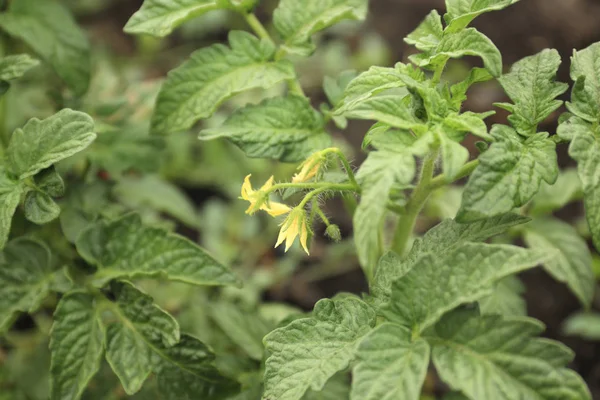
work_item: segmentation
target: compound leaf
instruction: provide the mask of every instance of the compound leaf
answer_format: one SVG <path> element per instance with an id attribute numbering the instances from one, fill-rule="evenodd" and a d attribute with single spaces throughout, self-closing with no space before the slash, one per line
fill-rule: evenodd
<path id="1" fill-rule="evenodd" d="M 24 190 L 22 183 L 9 177 L 6 170 L 0 165 L 0 249 L 4 248 L 9 235 L 12 222 L 12 218 L 20 202 L 21 196 Z"/>
<path id="2" fill-rule="evenodd" d="M 471 176 L 465 188 L 462 204 L 456 219 L 462 222 L 475 220 L 511 211 L 516 207 L 522 206 L 532 199 L 539 189 L 542 181 L 553 184 L 558 177 L 558 168 L 555 142 L 548 138 L 548 133 L 538 133 L 525 140 L 521 139 L 512 129 L 505 126 L 497 125 L 492 129 L 492 135 L 498 140 L 479 158 L 480 164 Z"/>
<path id="3" fill-rule="evenodd" d="M 237 110 L 219 127 L 201 131 L 200 138 L 206 140 L 225 137 L 241 148 L 249 157 L 270 158 L 285 162 L 297 162 L 306 159 L 309 155 L 330 145 L 332 140 L 325 130 L 325 124 L 321 115 L 311 107 L 308 99 L 298 96 L 270 98 L 257 105 L 250 105 Z"/>
<path id="4" fill-rule="evenodd" d="M 77 24 L 67 8 L 56 1 L 40 0 L 18 0 L 10 3 L 8 12 L 0 14 L 0 27 L 10 35 L 21 39 L 46 61 L 77 95 L 82 95 L 87 91 L 90 79 L 90 71 L 91 67 L 89 42 L 84 32 Z"/>
<path id="5" fill-rule="evenodd" d="M 170 233 L 158 228 L 143 226 L 139 216 L 134 213 L 113 221 L 97 223 L 81 233 L 76 242 L 77 249 L 85 260 L 98 267 L 95 277 L 95 283 L 100 286 L 113 279 L 123 278 L 164 276 L 168 279 L 198 285 L 228 285 L 237 283 L 237 279 L 233 272 L 215 260 L 200 247 L 184 237 Z"/>
<path id="6" fill-rule="evenodd" d="M 383 314 L 391 321 L 410 328 L 422 331 L 436 322 L 445 313 L 465 303 L 472 302 L 492 293 L 494 283 L 507 276 L 536 266 L 553 256 L 553 252 L 537 250 L 529 250 L 509 245 L 492 245 L 481 243 L 468 243 L 443 256 L 430 254 L 421 257 L 407 273 L 392 284 L 390 301 L 382 308 Z"/>
<path id="7" fill-rule="evenodd" d="M 366 17 L 368 9 L 368 0 L 305 0 L 301 2 L 294 0 L 281 0 L 273 15 L 273 24 L 286 43 L 282 46 L 287 52 L 307 56 L 314 52 L 315 46 L 311 39 L 314 34 L 331 26 L 344 19 L 362 20 Z"/>
<path id="8" fill-rule="evenodd" d="M 12 173 L 21 179 L 27 178 L 52 165 L 84 149 L 92 143 L 96 137 L 94 130 L 94 121 L 87 114 L 69 109 L 64 109 L 53 115 L 43 120 L 35 118 L 28 121 L 23 127 L 16 130 L 13 134 L 6 153 L 8 167 Z"/>
<path id="9" fill-rule="evenodd" d="M 448 25 L 447 30 L 449 32 L 455 32 L 465 28 L 477 17 L 482 14 L 503 9 L 519 1 L 520 0 L 446 0 L 446 4 L 447 14 L 444 16 L 445 20 Z"/>
<path id="10" fill-rule="evenodd" d="M 40 64 L 39 60 L 32 57 L 27 54 L 21 54 L 17 55 L 13 55 L 4 57 L 0 59 L 0 81 L 9 81 L 17 79 L 23 76 L 27 72 Z"/>
<path id="11" fill-rule="evenodd" d="M 358 349 L 357 356 L 359 361 L 353 370 L 353 380 L 351 394 L 351 400 L 392 400 L 396 399 L 413 400 L 419 399 L 429 363 L 430 348 L 427 342 L 420 338 L 413 341 L 411 337 L 411 331 L 405 327 L 390 323 L 384 323 L 372 331 L 363 338 Z"/>
<path id="12" fill-rule="evenodd" d="M 555 99 L 568 90 L 568 84 L 555 82 L 556 75 L 561 62 L 560 54 L 555 49 L 546 49 L 536 55 L 528 57 L 514 64 L 509 73 L 499 78 L 500 83 L 514 104 L 498 104 L 512 113 L 508 119 L 518 132 L 525 135 L 530 135 L 536 132 L 538 124 L 562 105 L 562 101 Z"/>
<path id="13" fill-rule="evenodd" d="M 54 321 L 50 335 L 51 364 L 50 368 L 51 376 L 51 400 L 78 400 L 92 378 L 100 368 L 100 362 L 103 354 L 104 338 L 100 320 L 93 295 L 82 291 L 73 291 L 66 294 L 60 301 L 54 314 Z"/>
<path id="14" fill-rule="evenodd" d="M 50 251 L 45 244 L 35 240 L 26 238 L 20 238 L 10 242 L 0 254 L 0 332 L 7 330 L 10 326 L 18 312 L 27 312 L 31 313 L 37 310 L 44 299 L 49 293 L 53 277 L 53 271 L 50 264 L 51 258 Z"/>
<path id="15" fill-rule="evenodd" d="M 266 362 L 264 400 L 300 400 L 309 388 L 319 392 L 334 374 L 347 368 L 356 355 L 356 349 L 361 338 L 374 327 L 376 316 L 374 310 L 358 298 L 348 297 L 337 300 L 322 299 L 315 306 L 312 317 L 296 320 L 284 327 L 275 330 L 267 335 L 264 339 L 265 346 L 270 355 Z"/>
<path id="16" fill-rule="evenodd" d="M 124 27 L 124 31 L 131 34 L 147 34 L 159 37 L 164 37 L 168 35 L 176 28 L 185 22 L 201 15 L 207 12 L 221 8 L 218 0 L 145 0 L 142 6 L 130 19 Z"/>
<path id="17" fill-rule="evenodd" d="M 558 280 L 567 284 L 580 301 L 584 307 L 589 307 L 593 297 L 595 288 L 594 275 L 592 268 L 592 257 L 585 240 L 580 237 L 576 229 L 566 223 L 556 219 L 536 219 L 525 227 L 524 238 L 527 245 L 533 249 L 548 250 L 557 249 L 558 253 L 551 259 L 546 260 L 544 265 L 549 273 Z"/>
<path id="18" fill-rule="evenodd" d="M 211 116 L 223 102 L 236 94 L 250 89 L 270 87 L 284 80 L 295 78 L 294 66 L 286 60 L 270 61 L 276 51 L 274 44 L 266 40 L 261 40 L 246 32 L 232 31 L 229 35 L 229 47 L 222 44 L 216 44 L 193 53 L 188 61 L 170 72 L 159 93 L 155 112 L 152 119 L 152 131 L 156 133 L 168 133 L 186 130 L 197 121 Z"/>
<path id="19" fill-rule="evenodd" d="M 583 400 L 592 398 L 583 380 L 573 371 L 564 367 L 573 357 L 572 351 L 560 343 L 535 337 L 543 330 L 543 325 L 537 321 L 525 318 L 507 318 L 499 316 L 478 316 L 475 311 L 457 311 L 446 316 L 435 327 L 435 336 L 428 338 L 433 348 L 432 353 L 434 365 L 440 376 L 452 389 L 460 391 L 472 400 L 486 399 L 497 400 L 533 399 L 538 400 Z"/>

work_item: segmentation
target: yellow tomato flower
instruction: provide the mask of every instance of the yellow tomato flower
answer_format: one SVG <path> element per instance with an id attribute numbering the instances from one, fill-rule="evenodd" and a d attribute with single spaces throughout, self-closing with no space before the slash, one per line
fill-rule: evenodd
<path id="1" fill-rule="evenodd" d="M 251 174 L 250 174 L 245 177 L 245 179 L 241 189 L 241 198 L 250 202 L 250 206 L 246 211 L 247 214 L 252 214 L 259 210 L 264 210 L 272 216 L 276 217 L 287 213 L 292 209 L 283 203 L 269 201 L 267 191 L 273 186 L 274 178 L 272 175 L 269 179 L 259 190 L 253 190 L 250 180 Z"/>
<path id="2" fill-rule="evenodd" d="M 326 158 L 322 153 L 324 152 L 320 150 L 312 155 L 301 164 L 298 168 L 300 170 L 299 173 L 295 174 L 292 179 L 292 183 L 301 183 L 306 182 L 316 176 L 323 164 Z"/>
<path id="3" fill-rule="evenodd" d="M 303 208 L 294 208 L 289 214 L 281 226 L 281 228 L 275 248 L 277 247 L 285 241 L 285 251 L 287 252 L 293 243 L 296 237 L 299 237 L 300 244 L 308 255 L 309 251 L 307 247 L 307 242 L 309 234 L 309 229 L 306 214 Z"/>

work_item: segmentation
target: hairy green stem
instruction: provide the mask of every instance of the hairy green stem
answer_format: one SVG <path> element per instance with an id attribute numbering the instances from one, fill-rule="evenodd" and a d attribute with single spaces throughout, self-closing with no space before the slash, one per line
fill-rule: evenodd
<path id="1" fill-rule="evenodd" d="M 245 13 L 244 17 L 246 21 L 253 31 L 262 39 L 266 40 L 275 45 L 275 42 L 264 26 L 256 16 L 254 13 Z M 294 78 L 286 81 L 286 82 L 291 93 L 294 93 L 304 97 L 306 97 L 298 78 Z M 275 55 L 275 60 L 282 58 L 285 54 L 280 48 Z"/>
<path id="2" fill-rule="evenodd" d="M 437 149 L 427 155 L 424 159 L 419 178 L 419 182 L 413 192 L 409 201 L 406 206 L 406 212 L 401 218 L 397 226 L 393 241 L 392 249 L 399 254 L 404 255 L 410 239 L 415 227 L 417 219 L 427 200 L 432 190 L 430 186 L 435 168 L 435 162 L 437 158 Z"/>

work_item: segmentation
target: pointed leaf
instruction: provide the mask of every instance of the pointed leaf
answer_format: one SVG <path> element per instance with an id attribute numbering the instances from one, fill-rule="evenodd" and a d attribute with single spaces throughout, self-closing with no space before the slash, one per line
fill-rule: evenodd
<path id="1" fill-rule="evenodd" d="M 437 47 L 442 39 L 443 35 L 443 27 L 441 17 L 437 11 L 438 10 L 432 10 L 416 29 L 407 36 L 404 40 L 407 43 L 414 46 L 420 50 L 425 51 L 431 50 Z"/>
<path id="2" fill-rule="evenodd" d="M 0 332 L 3 332 L 9 328 L 18 312 L 35 312 L 49 293 L 51 284 L 54 277 L 50 262 L 51 254 L 46 245 L 33 239 L 20 238 L 10 242 L 0 255 Z"/>
<path id="3" fill-rule="evenodd" d="M 461 30 L 470 24 L 475 18 L 484 13 L 503 9 L 519 1 L 520 0 L 446 0 L 446 5 L 447 13 L 444 17 L 448 26 L 447 31 L 454 32 Z"/>
<path id="4" fill-rule="evenodd" d="M 144 226 L 137 214 L 131 214 L 110 222 L 101 222 L 92 226 L 80 234 L 76 242 L 77 250 L 86 261 L 97 266 L 98 270 L 94 276 L 96 285 L 101 286 L 113 279 L 123 278 L 164 276 L 168 279 L 198 285 L 228 285 L 237 283 L 237 278 L 229 269 L 215 260 L 196 244 L 181 236 L 166 232 L 162 229 Z"/>
<path id="5" fill-rule="evenodd" d="M 515 208 L 522 206 L 532 199 L 539 189 L 542 181 L 553 184 L 558 177 L 558 168 L 555 142 L 549 139 L 547 133 L 539 133 L 523 141 L 512 129 L 504 126 L 496 125 L 492 131 L 492 135 L 498 140 L 479 158 L 480 164 L 471 176 L 463 194 L 463 201 L 457 219 L 462 222 L 475 220 L 511 211 Z"/>
<path id="6" fill-rule="evenodd" d="M 547 249 L 551 251 L 555 249 L 559 251 L 555 257 L 546 261 L 544 265 L 549 273 L 558 280 L 567 284 L 580 301 L 584 307 L 589 307 L 593 297 L 595 288 L 594 275 L 592 268 L 592 256 L 584 239 L 580 237 L 576 229 L 568 224 L 557 219 L 544 218 L 535 220 L 525 228 L 524 237 L 526 244 L 531 248 L 541 250 Z"/>
<path id="7" fill-rule="evenodd" d="M 270 355 L 266 362 L 264 400 L 299 400 L 309 388 L 317 391 L 322 389 L 326 383 L 336 372 L 346 369 L 355 357 L 358 344 L 361 338 L 374 327 L 376 316 L 374 311 L 364 302 L 352 296 L 338 300 L 323 299 L 316 304 L 312 317 L 296 320 L 284 327 L 277 329 L 266 336 L 263 341 Z"/>
<path id="8" fill-rule="evenodd" d="M 537 125 L 562 105 L 562 101 L 555 99 L 568 90 L 568 84 L 555 82 L 556 75 L 561 62 L 560 54 L 555 49 L 546 49 L 536 55 L 528 57 L 514 64 L 509 73 L 499 78 L 500 83 L 514 104 L 507 108 L 513 113 L 508 119 L 519 133 L 526 135 L 534 134 L 537 130 Z"/>
<path id="9" fill-rule="evenodd" d="M 259 39 L 246 32 L 232 31 L 229 36 L 229 47 L 218 44 L 199 50 L 192 54 L 189 60 L 176 69 L 171 71 L 158 96 L 156 109 L 152 119 L 152 130 L 156 133 L 170 133 L 189 129 L 197 121 L 211 116 L 224 101 L 241 92 L 257 88 L 268 88 L 284 80 L 294 78 L 295 74 L 292 64 L 285 60 L 271 61 L 275 52 L 275 46 L 268 41 Z"/>
<path id="10" fill-rule="evenodd" d="M 92 143 L 96 137 L 94 130 L 94 121 L 87 114 L 69 109 L 64 109 L 53 115 L 43 120 L 35 118 L 28 121 L 23 128 L 17 129 L 12 136 L 6 154 L 9 169 L 15 175 L 21 179 L 34 175 L 40 171 L 84 149 Z"/>
<path id="11" fill-rule="evenodd" d="M 455 110 L 460 111 L 462 104 L 466 99 L 466 95 L 469 88 L 474 84 L 479 83 L 486 82 L 494 78 L 486 69 L 482 68 L 472 68 L 468 76 L 464 80 L 457 83 L 451 86 L 450 90 L 452 95 L 452 103 Z"/>
<path id="12" fill-rule="evenodd" d="M 600 66 L 597 61 L 600 56 L 600 43 L 596 43 L 583 50 L 579 51 L 575 51 L 571 59 L 571 77 L 575 84 L 571 98 L 571 102 L 567 103 L 567 107 L 572 113 L 589 122 L 596 122 L 600 120 L 600 83 L 597 78 L 600 77 Z"/>
<path id="13" fill-rule="evenodd" d="M 6 31 L 9 35 L 21 39 L 46 61 L 77 95 L 83 95 L 87 90 L 90 79 L 90 46 L 86 35 L 77 24 L 67 8 L 59 2 L 44 0 L 18 0 L 10 3 L 8 12 L 0 14 L 0 28 Z"/>
<path id="14" fill-rule="evenodd" d="M 535 320 L 523 318 L 505 318 L 498 316 L 478 316 L 471 311 L 461 311 L 446 316 L 435 328 L 436 337 L 428 338 L 433 347 L 433 361 L 440 376 L 451 388 L 463 392 L 470 400 L 511 400 L 520 399 L 543 400 L 591 400 L 591 396 L 584 382 L 574 371 L 566 369 L 565 365 L 573 359 L 573 352 L 560 343 L 535 337 L 543 330 L 543 325 Z"/>
<path id="15" fill-rule="evenodd" d="M 321 115 L 311 107 L 308 99 L 298 96 L 270 98 L 257 105 L 250 105 L 237 110 L 219 127 L 205 130 L 201 132 L 200 139 L 208 140 L 224 137 L 229 139 L 243 150 L 248 157 L 270 158 L 285 162 L 298 162 L 307 158 L 310 154 L 328 147 L 331 143 L 331 138 L 325 130 L 325 124 Z"/>
<path id="16" fill-rule="evenodd" d="M 176 28 L 187 21 L 199 16 L 207 12 L 221 8 L 218 0 L 145 0 L 142 6 L 130 19 L 124 27 L 125 32 L 131 34 L 147 34 L 159 37 L 164 37 L 168 35 Z"/>
<path id="17" fill-rule="evenodd" d="M 419 400 L 429 363 L 429 357 L 430 349 L 428 343 L 422 339 L 412 340 L 410 330 L 405 327 L 389 323 L 384 323 L 372 331 L 362 339 L 357 352 L 359 362 L 353 370 L 353 378 L 351 400 L 393 400 L 397 399 L 410 400 Z"/>
<path id="18" fill-rule="evenodd" d="M 312 35 L 333 25 L 345 19 L 362 20 L 366 17 L 368 9 L 368 0 L 305 0 L 301 2 L 294 0 L 281 0 L 273 15 L 273 24 L 285 42 L 283 47 L 287 52 L 307 56 L 314 52 L 315 46 L 312 40 Z"/>
<path id="19" fill-rule="evenodd" d="M 418 119 L 414 114 L 410 106 L 402 97 L 395 95 L 380 95 L 382 96 L 371 97 L 357 104 L 351 109 L 343 114 L 347 119 L 355 119 L 379 121 L 393 127 L 408 130 L 414 130 L 420 132 L 424 132 L 428 129 L 424 122 Z"/>
<path id="20" fill-rule="evenodd" d="M 478 114 L 471 112 L 465 112 L 460 114 L 456 114 L 452 113 L 445 118 L 442 124 L 442 129 L 448 132 L 455 131 L 461 133 L 471 133 L 487 141 L 493 141 L 493 137 L 488 132 L 487 126 L 484 119 L 491 115 L 490 113 L 484 114 Z"/>
<path id="21" fill-rule="evenodd" d="M 74 291 L 66 294 L 60 301 L 54 314 L 54 321 L 50 335 L 51 364 L 50 368 L 51 376 L 51 400 L 75 400 L 80 399 L 89 382 L 99 369 L 103 352 L 104 338 L 93 295 L 82 291 Z"/>
<path id="22" fill-rule="evenodd" d="M 38 60 L 26 54 L 21 54 L 17 55 L 13 55 L 4 57 L 0 59 L 0 81 L 9 81 L 17 79 L 23 76 L 27 72 L 41 63 Z"/>

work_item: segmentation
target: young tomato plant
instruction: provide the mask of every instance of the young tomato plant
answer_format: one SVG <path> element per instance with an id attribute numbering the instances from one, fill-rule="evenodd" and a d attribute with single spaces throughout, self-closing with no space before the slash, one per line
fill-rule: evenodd
<path id="1" fill-rule="evenodd" d="M 92 68 L 90 43 L 64 4 L 50 0 L 13 0 L 5 3 L 0 14 L 3 48 L 14 53 L 0 58 L 1 103 L 0 226 L 0 352 L 0 399 L 116 399 L 299 400 L 303 399 L 414 400 L 433 398 L 425 378 L 446 383 L 445 400 L 592 400 L 584 380 L 568 366 L 574 354 L 562 343 L 542 338 L 543 323 L 527 317 L 518 273 L 540 266 L 574 293 L 584 309 L 590 309 L 595 289 L 592 249 L 600 247 L 600 42 L 573 54 L 571 61 L 572 92 L 556 134 L 541 131 L 538 126 L 561 107 L 569 85 L 555 81 L 561 59 L 557 51 L 548 49 L 519 61 L 504 74 L 501 53 L 490 39 L 469 24 L 481 14 L 502 10 L 519 0 L 446 0 L 446 15 L 433 10 L 404 40 L 418 50 L 406 62 L 326 79 L 324 87 L 329 103 L 315 109 L 304 91 L 294 63 L 316 51 L 315 35 L 343 20 L 364 20 L 369 0 L 280 0 L 267 26 L 254 14 L 259 0 L 146 0 L 124 27 L 128 34 L 165 37 L 185 22 L 218 11 L 243 17 L 249 30 L 230 31 L 227 44 L 214 44 L 194 52 L 155 90 L 124 79 L 109 79 L 107 69 Z M 343 293 L 319 301 L 307 315 L 285 304 L 261 301 L 265 290 L 300 263 L 302 257 L 292 249 L 296 240 L 309 255 L 314 225 L 324 225 L 326 235 L 339 242 L 343 232 L 324 211 L 324 201 L 339 195 L 353 224 L 353 251 L 368 283 L 368 293 Z M 241 221 L 242 208 L 211 204 L 199 224 L 194 204 L 170 181 L 199 182 L 188 134 L 201 123 L 201 148 L 227 140 L 249 158 L 265 159 L 260 175 L 271 175 L 276 162 L 298 164 L 296 173 L 281 181 L 255 179 L 249 166 L 244 180 L 222 183 L 236 174 L 230 165 L 202 165 L 203 170 L 216 170 L 213 181 L 235 189 L 248 215 L 263 214 L 281 225 L 274 245 L 291 251 L 274 274 L 247 273 L 263 261 L 264 248 L 251 237 L 267 232 L 252 225 L 259 216 Z M 30 78 L 53 93 L 52 107 L 10 132 L 7 113 L 21 82 Z M 511 102 L 493 104 L 509 112 L 508 123 L 488 126 L 484 120 L 495 112 L 476 113 L 462 110 L 471 85 L 497 79 Z M 351 119 L 374 122 L 363 138 L 366 160 L 355 170 L 344 149 L 329 133 L 334 124 L 343 131 Z M 552 215 L 570 202 L 583 200 L 588 227 L 580 230 Z M 468 55 L 483 63 L 457 78 L 447 66 Z M 556 148 L 565 143 L 578 169 L 559 170 Z M 203 234 L 206 249 L 173 230 L 174 222 Z M 417 222 L 424 213 L 440 222 L 418 237 Z M 240 154 L 210 146 L 208 159 L 227 158 L 229 163 Z M 574 334 L 597 315 L 575 315 L 568 325 Z M 268 90 L 259 102 L 236 102 L 234 96 Z M 32 353 L 42 367 L 23 381 L 17 366 L 33 368 Z M 475 156 L 462 143 L 469 134 L 480 138 Z M 220 124 L 205 120 L 232 107 Z M 125 89 L 117 82 L 128 82 L 136 95 L 119 96 Z M 35 326 L 22 336 L 13 324 Z"/>

